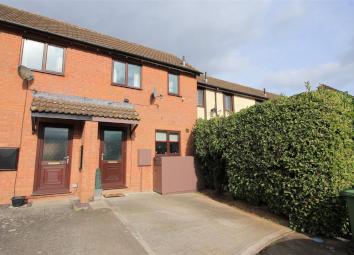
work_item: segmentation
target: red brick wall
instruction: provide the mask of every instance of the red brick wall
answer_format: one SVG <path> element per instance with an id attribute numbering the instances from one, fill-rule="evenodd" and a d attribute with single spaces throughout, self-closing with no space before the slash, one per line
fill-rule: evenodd
<path id="1" fill-rule="evenodd" d="M 127 142 L 126 182 L 129 191 L 152 191 L 152 167 L 142 167 L 142 184 L 140 180 L 140 170 L 137 165 L 137 150 L 141 148 L 149 148 L 154 152 L 155 142 L 154 137 L 156 129 L 176 130 L 181 132 L 181 155 L 190 155 L 190 148 L 187 144 L 196 118 L 196 79 L 186 75 L 180 75 L 180 91 L 181 97 L 169 96 L 167 92 L 168 71 L 144 65 L 142 69 L 142 90 L 123 88 L 111 85 L 112 58 L 75 48 L 67 48 L 65 63 L 65 76 L 60 76 L 34 72 L 35 79 L 28 90 L 22 136 L 22 145 L 20 145 L 21 129 L 26 91 L 25 87 L 17 72 L 21 50 L 22 36 L 2 31 L 0 35 L 0 86 L 1 90 L 0 99 L 0 147 L 21 147 L 17 176 L 16 195 L 31 196 L 33 189 L 37 140 L 37 135 L 31 132 L 31 117 L 30 106 L 32 99 L 32 90 L 120 101 L 127 97 L 133 105 L 134 104 L 141 117 L 140 123 L 135 132 L 135 137 Z M 79 152 L 82 142 L 82 123 L 77 123 L 75 130 L 71 170 L 71 184 L 76 183 L 80 184 L 81 175 L 79 171 Z M 0 172 L 0 204 L 8 203 L 13 195 L 13 187 L 15 172 Z M 163 95 L 163 99 L 157 99 L 155 103 L 151 105 L 150 96 L 154 87 Z M 79 186 L 78 190 L 71 190 L 75 194 L 81 191 Z"/>

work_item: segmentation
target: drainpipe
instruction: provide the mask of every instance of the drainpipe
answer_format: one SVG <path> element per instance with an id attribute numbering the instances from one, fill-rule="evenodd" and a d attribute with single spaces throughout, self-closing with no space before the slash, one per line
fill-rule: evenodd
<path id="1" fill-rule="evenodd" d="M 216 116 L 218 116 L 217 101 L 217 95 L 218 89 L 216 89 L 216 91 L 214 93 L 215 100 L 214 101 L 215 105 L 214 106 Z"/>

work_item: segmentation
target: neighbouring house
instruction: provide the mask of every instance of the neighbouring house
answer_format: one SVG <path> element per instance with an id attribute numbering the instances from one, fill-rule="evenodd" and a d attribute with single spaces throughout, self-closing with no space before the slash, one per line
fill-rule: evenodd
<path id="1" fill-rule="evenodd" d="M 31 199 L 51 195 L 70 194 L 79 197 L 83 204 L 91 200 L 94 194 L 96 168 L 101 168 L 103 189 L 119 189 L 123 192 L 130 191 L 153 191 L 153 157 L 158 156 L 182 158 L 192 154 L 190 136 L 196 118 L 197 76 L 200 72 L 174 55 L 118 39 L 65 23 L 3 5 L 0 5 L 0 152 L 0 204 L 10 204 L 12 196 L 25 196 Z M 22 80 L 18 73 L 19 64 L 32 69 L 34 81 Z"/>
<path id="2" fill-rule="evenodd" d="M 208 119 L 217 116 L 227 116 L 231 113 L 240 111 L 240 110 L 272 98 L 276 97 L 277 95 L 266 91 L 253 88 L 230 82 L 222 80 L 209 76 L 205 72 L 205 74 L 198 76 L 197 95 L 197 118 Z"/>
<path id="3" fill-rule="evenodd" d="M 9 204 L 14 196 L 24 196 L 32 200 L 50 196 L 54 197 L 71 195 L 79 198 L 81 203 L 89 202 L 95 193 L 96 174 L 101 173 L 102 189 L 118 192 L 154 191 L 164 194 L 179 191 L 193 190 L 196 186 L 191 133 L 197 117 L 207 118 L 228 113 L 271 98 L 273 94 L 205 76 L 195 68 L 174 55 L 115 38 L 69 24 L 0 4 L 0 188 L 0 204 Z"/>
<path id="4" fill-rule="evenodd" d="M 342 91 L 330 86 L 326 84 L 321 84 L 316 88 L 319 89 L 325 89 L 334 91 L 342 93 L 347 94 L 352 97 L 354 97 L 353 95 L 349 94 L 349 92 L 347 91 Z"/>

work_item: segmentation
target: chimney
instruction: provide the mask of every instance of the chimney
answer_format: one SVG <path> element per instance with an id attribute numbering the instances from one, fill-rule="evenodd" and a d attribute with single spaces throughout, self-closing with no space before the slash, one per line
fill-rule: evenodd
<path id="1" fill-rule="evenodd" d="M 207 76 L 207 72 L 204 73 L 204 79 L 206 83 L 208 81 Z"/>
<path id="2" fill-rule="evenodd" d="M 263 91 L 265 97 L 266 95 L 266 89 L 264 87 Z"/>
<path id="3" fill-rule="evenodd" d="M 185 56 L 182 56 L 182 65 L 185 66 L 186 66 Z"/>

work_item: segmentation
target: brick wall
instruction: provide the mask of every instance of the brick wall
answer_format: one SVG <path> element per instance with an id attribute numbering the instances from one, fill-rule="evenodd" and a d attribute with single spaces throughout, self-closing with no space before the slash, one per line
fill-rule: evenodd
<path id="1" fill-rule="evenodd" d="M 180 75 L 180 97 L 169 96 L 167 92 L 168 71 L 145 65 L 142 68 L 142 90 L 123 88 L 111 85 L 112 60 L 110 57 L 70 47 L 66 49 L 65 72 L 64 76 L 52 75 L 38 72 L 34 72 L 35 80 L 30 84 L 27 96 L 27 103 L 25 107 L 26 87 L 17 74 L 21 49 L 22 39 L 20 35 L 2 31 L 0 35 L 0 86 L 1 90 L 0 99 L 0 147 L 20 147 L 20 154 L 17 177 L 16 194 L 30 196 L 33 190 L 37 141 L 37 135 L 31 132 L 31 117 L 30 106 L 33 90 L 70 95 L 119 101 L 127 98 L 136 108 L 139 113 L 141 120 L 133 138 L 127 141 L 126 183 L 129 191 L 152 191 L 152 166 L 141 169 L 137 167 L 137 150 L 141 148 L 148 148 L 154 152 L 155 142 L 154 137 L 156 129 L 176 130 L 181 132 L 181 155 L 191 155 L 191 149 L 188 145 L 192 128 L 196 119 L 196 99 L 197 85 L 195 77 Z M 80 145 L 84 143 L 83 123 L 75 123 L 71 172 L 71 184 L 75 183 L 79 184 L 79 189 L 72 189 L 72 194 L 80 194 L 80 186 L 87 182 L 81 183 L 82 174 L 79 170 L 79 155 Z M 0 172 L 0 204 L 9 203 L 13 193 L 13 187 L 15 172 Z M 149 98 L 154 88 L 163 95 L 162 99 L 157 99 L 153 104 Z M 22 146 L 20 142 L 23 112 L 25 112 L 22 135 Z M 97 167 L 90 165 L 86 167 L 91 169 Z M 93 159 L 91 164 L 98 164 Z M 97 142 L 92 146 L 98 146 Z"/>

